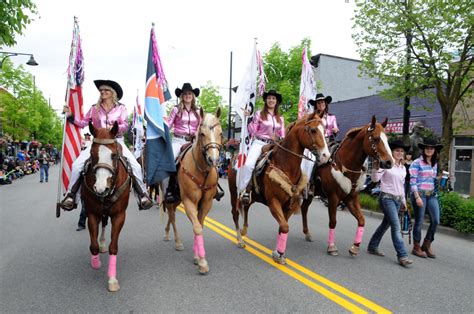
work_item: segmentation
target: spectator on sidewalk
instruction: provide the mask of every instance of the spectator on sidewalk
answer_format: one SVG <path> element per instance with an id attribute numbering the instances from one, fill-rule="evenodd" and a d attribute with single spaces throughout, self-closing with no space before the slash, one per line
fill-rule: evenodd
<path id="1" fill-rule="evenodd" d="M 38 154 L 38 158 L 40 165 L 40 183 L 47 182 L 48 182 L 49 172 L 49 163 L 51 159 L 50 155 L 43 149 L 41 149 L 39 156 Z"/>

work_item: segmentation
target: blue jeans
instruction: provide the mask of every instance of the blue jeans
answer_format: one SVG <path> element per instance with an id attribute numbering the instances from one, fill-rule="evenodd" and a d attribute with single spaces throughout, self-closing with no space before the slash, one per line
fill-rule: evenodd
<path id="1" fill-rule="evenodd" d="M 49 171 L 49 165 L 41 165 L 40 168 L 40 182 L 43 182 L 45 178 L 46 182 L 48 181 Z"/>
<path id="2" fill-rule="evenodd" d="M 412 206 L 414 210 L 415 221 L 413 231 L 413 238 L 415 242 L 421 242 L 421 229 L 424 219 L 426 208 L 430 220 L 430 224 L 427 231 L 425 238 L 431 242 L 433 242 L 437 227 L 440 222 L 440 211 L 437 196 L 431 195 L 432 196 L 427 196 L 420 191 L 420 196 L 423 202 L 423 206 L 421 208 L 416 205 L 416 201 L 413 194 L 411 194 L 411 200 Z"/>
<path id="3" fill-rule="evenodd" d="M 368 246 L 368 250 L 372 251 L 376 251 L 384 234 L 390 226 L 391 230 L 391 234 L 393 245 L 397 253 L 397 258 L 407 257 L 408 255 L 406 250 L 404 244 L 401 234 L 400 227 L 400 223 L 398 214 L 401 206 L 401 202 L 384 196 L 380 196 L 379 199 L 379 204 L 383 211 L 384 217 L 381 223 L 374 233 L 371 238 Z"/>

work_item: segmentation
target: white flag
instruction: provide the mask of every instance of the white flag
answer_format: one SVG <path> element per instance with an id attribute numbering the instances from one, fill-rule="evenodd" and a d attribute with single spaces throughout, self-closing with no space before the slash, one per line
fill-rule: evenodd
<path id="1" fill-rule="evenodd" d="M 298 119 L 300 119 L 304 114 L 312 112 L 312 111 L 308 105 L 309 100 L 314 99 L 317 91 L 314 82 L 314 75 L 311 64 L 308 59 L 306 46 L 305 46 L 302 53 L 302 69 L 300 85 L 300 90 L 298 108 Z"/>
<path id="2" fill-rule="evenodd" d="M 243 121 L 242 125 L 239 154 L 237 161 L 237 186 L 240 186 L 239 182 L 241 181 L 240 169 L 245 162 L 251 142 L 247 127 L 252 120 L 256 110 L 255 106 L 257 93 L 257 77 L 258 55 L 255 43 L 252 57 L 244 75 L 238 86 L 237 92 L 233 102 L 232 106 Z M 250 112 L 249 116 L 244 115 L 243 110 L 246 110 Z"/>

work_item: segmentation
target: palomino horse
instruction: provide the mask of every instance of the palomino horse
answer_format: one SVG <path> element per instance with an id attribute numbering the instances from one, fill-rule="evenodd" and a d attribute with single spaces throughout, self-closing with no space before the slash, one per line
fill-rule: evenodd
<path id="1" fill-rule="evenodd" d="M 119 235 L 125 221 L 125 213 L 129 200 L 131 182 L 131 178 L 128 163 L 121 154 L 121 145 L 117 142 L 116 137 L 118 130 L 118 124 L 114 122 L 114 125 L 110 131 L 107 129 L 95 129 L 91 124 L 89 125 L 90 131 L 94 138 L 91 147 L 91 156 L 85 167 L 85 176 L 81 191 L 81 195 L 84 201 L 86 207 L 90 237 L 91 266 L 95 269 L 99 269 L 101 265 L 99 254 L 98 231 L 98 223 L 105 217 L 110 217 L 112 226 L 111 231 L 111 241 L 109 246 L 108 283 L 108 290 L 112 292 L 120 290 L 119 283 L 116 277 L 116 261 L 118 250 L 118 241 Z"/>
<path id="2" fill-rule="evenodd" d="M 328 199 L 329 226 L 328 247 L 328 255 L 338 255 L 335 239 L 336 215 L 338 205 L 342 200 L 358 222 L 358 227 L 354 242 L 349 251 L 352 256 L 357 255 L 364 230 L 365 220 L 360 208 L 359 193 L 365 181 L 365 173 L 363 165 L 366 157 L 370 156 L 379 162 L 381 168 L 390 169 L 394 163 L 384 129 L 387 123 L 387 119 L 381 123 L 376 123 L 376 119 L 373 115 L 371 122 L 367 125 L 349 130 L 339 147 L 333 154 L 331 162 L 327 163 L 316 168 L 311 179 L 311 185 L 316 189 L 315 193 Z M 313 241 L 307 225 L 307 212 L 314 196 L 311 196 L 304 200 L 301 207 L 303 223 L 303 231 L 308 241 Z"/>
<path id="3" fill-rule="evenodd" d="M 256 201 L 267 205 L 279 225 L 276 249 L 272 255 L 275 262 L 282 264 L 286 263 L 284 256 L 289 228 L 288 221 L 292 214 L 299 210 L 301 194 L 309 179 L 301 172 L 300 165 L 303 158 L 308 158 L 302 154 L 306 148 L 319 157 L 322 162 L 326 162 L 330 156 L 324 136 L 324 132 L 320 117 L 314 113 L 305 116 L 296 122 L 288 126 L 288 132 L 280 144 L 275 144 L 269 162 L 265 165 L 262 174 L 257 177 L 252 189 L 252 203 Z M 228 176 L 233 218 L 237 234 L 238 246 L 245 247 L 245 243 L 242 237 L 246 235 L 248 226 L 248 211 L 251 204 L 243 208 L 237 198 L 236 177 L 238 172 L 230 166 Z M 244 225 L 241 231 L 239 225 L 239 212 L 243 215 Z"/>
<path id="4" fill-rule="evenodd" d="M 204 220 L 211 209 L 213 200 L 217 190 L 218 176 L 218 169 L 223 138 L 222 131 L 219 120 L 221 112 L 219 107 L 214 115 L 207 113 L 205 115 L 201 107 L 200 111 L 201 123 L 196 134 L 196 138 L 192 145 L 181 157 L 177 176 L 180 188 L 180 195 L 185 211 L 193 226 L 194 236 L 194 262 L 198 267 L 199 274 L 207 274 L 209 271 L 209 266 L 206 258 L 203 235 L 203 228 Z M 178 234 L 175 223 L 175 212 L 179 202 L 174 203 L 165 205 L 168 212 L 169 219 L 173 227 L 175 234 L 175 242 L 177 250 L 182 250 L 182 244 Z"/>

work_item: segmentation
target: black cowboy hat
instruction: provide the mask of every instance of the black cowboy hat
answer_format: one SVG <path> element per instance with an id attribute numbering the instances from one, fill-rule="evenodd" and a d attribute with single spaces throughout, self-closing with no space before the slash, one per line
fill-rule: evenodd
<path id="1" fill-rule="evenodd" d="M 117 82 L 110 80 L 94 80 L 94 84 L 96 85 L 97 89 L 104 85 L 111 87 L 116 93 L 119 100 L 121 99 L 123 95 L 123 91 L 121 87 Z"/>
<path id="2" fill-rule="evenodd" d="M 265 102 L 266 100 L 266 98 L 270 95 L 275 96 L 277 99 L 278 104 L 281 104 L 282 100 L 282 95 L 277 92 L 277 91 L 272 89 L 267 92 L 264 92 L 263 94 L 263 98 Z"/>
<path id="3" fill-rule="evenodd" d="M 424 149 L 426 147 L 433 147 L 437 150 L 441 150 L 443 147 L 443 145 L 439 143 L 439 141 L 435 138 L 425 138 L 422 143 L 419 143 L 418 146 L 420 149 Z"/>
<path id="4" fill-rule="evenodd" d="M 198 88 L 193 89 L 191 84 L 189 83 L 184 83 L 181 89 L 177 88 L 175 90 L 175 95 L 179 98 L 182 93 L 182 92 L 186 91 L 190 91 L 194 93 L 195 97 L 198 97 L 200 93 L 200 89 Z"/>
<path id="5" fill-rule="evenodd" d="M 410 146 L 408 145 L 404 145 L 403 141 L 398 139 L 396 140 L 389 140 L 389 145 L 391 150 L 393 150 L 397 148 L 401 148 L 406 152 L 408 152 L 410 148 Z"/>
<path id="6" fill-rule="evenodd" d="M 326 105 L 330 104 L 332 102 L 332 98 L 331 96 L 327 96 L 325 97 L 322 93 L 318 93 L 315 98 L 314 100 L 310 100 L 309 103 L 310 104 L 313 106 L 316 106 L 317 101 L 322 100 L 324 100 L 326 103 Z"/>

